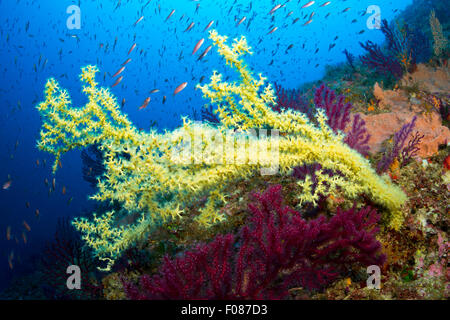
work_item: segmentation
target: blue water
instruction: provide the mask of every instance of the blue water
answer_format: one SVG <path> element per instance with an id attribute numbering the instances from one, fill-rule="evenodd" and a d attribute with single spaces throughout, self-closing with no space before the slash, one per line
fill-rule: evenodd
<path id="1" fill-rule="evenodd" d="M 182 115 L 193 115 L 194 111 L 199 112 L 205 101 L 195 86 L 203 75 L 206 82 L 214 69 L 232 76 L 213 48 L 202 61 L 197 61 L 199 54 L 211 43 L 204 28 L 212 20 L 216 21 L 211 28 L 231 38 L 245 35 L 255 54 L 245 60 L 255 72 L 261 72 L 272 82 L 277 82 L 286 88 L 297 88 L 303 83 L 321 79 L 326 66 L 345 61 L 344 48 L 357 56 L 363 53 L 359 42 L 372 41 L 379 44 L 385 39 L 379 30 L 366 28 L 369 15 L 363 15 L 369 5 L 376 4 L 381 8 L 381 17 L 390 21 L 412 1 L 332 1 L 327 7 L 318 7 L 326 1 L 319 1 L 311 7 L 300 9 L 307 1 L 238 0 L 234 1 L 214 0 L 89 1 L 47 0 L 32 1 L 18 0 L 0 0 L 0 107 L 0 184 L 11 179 L 12 183 L 8 190 L 0 190 L 0 289 L 5 287 L 13 277 L 32 271 L 33 263 L 46 241 L 52 239 L 58 217 L 78 216 L 83 211 L 90 211 L 93 203 L 86 198 L 95 191 L 82 179 L 80 151 L 73 151 L 63 156 L 61 169 L 56 172 L 56 191 L 49 195 L 44 180 L 52 181 L 51 166 L 53 159 L 49 154 L 39 152 L 35 147 L 41 124 L 35 105 L 43 99 L 43 89 L 47 79 L 54 76 L 69 92 L 75 105 L 83 105 L 86 100 L 82 94 L 78 77 L 81 67 L 94 63 L 101 71 L 98 78 L 101 86 L 111 86 L 114 82 L 112 76 L 129 56 L 132 60 L 123 73 L 123 81 L 111 90 L 120 100 L 127 100 L 123 109 L 138 128 L 149 129 L 153 121 L 159 131 L 178 127 Z M 66 23 L 69 16 L 65 10 L 74 3 L 81 8 L 81 30 L 69 30 Z M 159 89 L 146 109 L 139 111 L 138 108 L 154 88 Z M 203 37 L 206 41 L 195 57 L 191 55 L 194 46 Z M 24 230 L 23 220 L 31 226 L 26 245 L 21 235 Z M 172 93 L 177 86 L 188 81 L 186 89 L 174 97 Z M 14 250 L 14 269 L 8 267 L 8 256 Z M 270 16 L 269 11 L 278 3 L 286 5 Z M 11 227 L 12 239 L 8 242 L 5 235 L 7 226 Z M 303 26 L 314 10 L 313 23 Z M 191 31 L 184 32 L 191 22 L 196 22 Z M 136 49 L 128 56 L 128 50 L 136 42 Z M 237 27 L 237 22 L 245 16 L 247 20 Z M 172 9 L 176 10 L 172 17 L 165 21 Z M 143 20 L 134 26 L 135 21 L 142 16 Z M 275 25 L 279 30 L 268 34 Z M 327 50 L 332 43 L 336 44 L 332 50 Z M 168 96 L 164 105 L 163 96 Z M 67 194 L 62 194 L 63 185 Z M 39 210 L 39 219 L 34 213 Z M 298 16 L 299 22 L 292 23 Z M 293 43 L 292 49 L 286 50 Z"/>

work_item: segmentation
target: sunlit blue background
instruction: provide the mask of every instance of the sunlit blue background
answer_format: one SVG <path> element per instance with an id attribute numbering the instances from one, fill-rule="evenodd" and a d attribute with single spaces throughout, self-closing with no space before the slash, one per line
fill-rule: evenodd
<path id="1" fill-rule="evenodd" d="M 41 124 L 35 105 L 43 99 L 43 88 L 48 77 L 55 77 L 69 92 L 75 105 L 81 105 L 85 102 L 78 79 L 81 67 L 94 63 L 101 70 L 98 79 L 102 86 L 111 86 L 115 80 L 111 77 L 129 56 L 133 59 L 126 67 L 121 84 L 111 89 L 120 102 L 126 98 L 125 111 L 138 128 L 149 129 L 152 121 L 156 121 L 158 130 L 170 129 L 179 125 L 181 115 L 191 115 L 205 103 L 195 86 L 203 75 L 206 83 L 213 70 L 225 71 L 224 62 L 213 49 L 203 60 L 197 61 L 199 55 L 211 42 L 205 27 L 212 20 L 216 21 L 210 29 L 217 29 L 219 33 L 233 38 L 245 35 L 255 54 L 245 60 L 255 72 L 261 72 L 272 82 L 277 82 L 288 88 L 295 88 L 303 83 L 320 79 L 326 65 L 345 61 L 344 48 L 357 56 L 363 53 L 358 41 L 370 40 L 379 44 L 384 38 L 379 30 L 369 30 L 366 25 L 369 15 L 364 14 L 369 5 L 378 5 L 381 9 L 381 16 L 389 21 L 412 1 L 362 1 L 358 0 L 336 1 L 325 7 L 319 7 L 325 0 L 316 2 L 312 7 L 300 9 L 308 1 L 236 0 L 203 0 L 199 1 L 179 0 L 78 1 L 58 0 L 0 0 L 0 147 L 0 182 L 2 186 L 11 176 L 12 184 L 9 190 L 0 190 L 0 289 L 13 277 L 31 268 L 30 257 L 39 253 L 45 241 L 52 239 L 58 217 L 75 216 L 92 205 L 86 198 L 95 191 L 82 179 L 80 151 L 73 151 L 62 158 L 62 168 L 56 174 L 56 191 L 49 196 L 44 180 L 52 181 L 51 168 L 53 158 L 35 148 Z M 65 11 L 72 3 L 81 7 L 81 30 L 69 30 L 65 24 L 69 16 Z M 152 100 L 146 109 L 139 111 L 139 107 L 155 87 L 161 91 L 151 95 Z M 24 244 L 21 234 L 24 220 L 31 226 L 31 232 L 27 232 L 28 243 Z M 175 88 L 183 82 L 188 82 L 186 89 L 176 96 L 171 95 Z M 191 55 L 195 44 L 203 37 L 205 42 L 195 56 Z M 14 250 L 14 270 L 9 270 L 7 257 Z M 268 14 L 277 3 L 286 5 L 272 15 Z M 6 226 L 11 226 L 13 239 L 6 241 Z M 303 26 L 314 10 L 315 14 L 311 24 Z M 134 42 L 138 46 L 128 57 L 128 51 Z M 196 25 L 188 32 L 184 32 L 192 21 Z M 174 8 L 176 13 L 168 20 L 164 21 Z M 143 19 L 136 27 L 133 23 L 142 15 Z M 237 22 L 245 16 L 247 20 L 237 27 Z M 35 218 L 35 209 L 40 210 L 40 219 Z M 63 185 L 68 190 L 64 196 L 61 192 Z M 278 30 L 269 35 L 269 31 L 276 26 Z M 337 44 L 332 50 L 327 50 L 332 43 Z M 166 103 L 161 103 L 164 95 L 168 97 Z M 300 18 L 296 24 L 292 23 L 295 18 Z M 295 46 L 286 52 L 290 44 Z M 31 206 L 26 208 L 27 200 Z"/>

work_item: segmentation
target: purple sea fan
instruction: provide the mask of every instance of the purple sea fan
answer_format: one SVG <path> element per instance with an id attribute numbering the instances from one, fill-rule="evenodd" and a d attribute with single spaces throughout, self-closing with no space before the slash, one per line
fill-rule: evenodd
<path id="1" fill-rule="evenodd" d="M 401 150 L 401 162 L 400 166 L 402 167 L 406 165 L 411 159 L 412 157 L 416 156 L 419 149 L 418 145 L 419 145 L 421 141 L 424 137 L 424 135 L 420 135 L 420 133 L 416 132 L 409 141 L 407 146 Z"/>
<path id="2" fill-rule="evenodd" d="M 324 109 L 328 118 L 328 124 L 333 130 L 336 134 L 339 130 L 344 131 L 348 124 L 350 120 L 350 111 L 352 108 L 352 103 L 345 103 L 345 97 L 341 95 L 337 97 L 334 91 L 325 86 L 323 83 L 315 92 L 314 101 L 316 108 L 320 108 Z"/>
<path id="3" fill-rule="evenodd" d="M 385 36 L 389 52 L 400 61 L 405 57 L 410 59 L 410 67 L 415 66 L 415 64 L 427 61 L 431 55 L 431 48 L 430 41 L 422 31 L 418 29 L 411 30 L 408 25 L 404 24 L 402 30 L 398 24 L 396 28 L 389 25 L 386 19 L 382 19 L 381 30 Z"/>
<path id="4" fill-rule="evenodd" d="M 367 207 L 358 211 L 354 208 L 347 211 L 338 209 L 334 217 L 327 219 L 324 215 L 308 222 L 301 218 L 300 214 L 289 207 L 282 204 L 281 185 L 270 187 L 265 193 L 256 196 L 258 202 L 249 206 L 253 214 L 249 225 L 243 226 L 243 238 L 247 239 L 245 249 L 240 249 L 240 261 L 249 268 L 255 268 L 255 272 L 250 272 L 245 295 L 256 296 L 259 288 L 264 287 L 269 283 L 267 279 L 277 279 L 273 275 L 282 271 L 291 271 L 281 278 L 277 287 L 272 289 L 272 293 L 279 297 L 285 296 L 288 288 L 299 285 L 309 289 L 321 289 L 349 270 L 350 266 L 355 263 L 383 265 L 386 257 L 380 253 L 381 244 L 374 238 L 378 231 L 377 224 L 379 217 L 375 210 Z"/>
<path id="5" fill-rule="evenodd" d="M 207 107 L 201 105 L 201 109 L 199 113 L 197 110 L 193 110 L 193 119 L 196 121 L 209 122 L 212 124 L 219 124 L 220 122 L 219 116 L 216 114 L 214 109 L 212 105 L 208 105 Z"/>
<path id="6" fill-rule="evenodd" d="M 303 113 L 307 115 L 309 119 L 313 119 L 313 114 L 314 108 L 310 107 L 308 103 L 305 99 L 302 93 L 299 89 L 292 89 L 288 90 L 283 88 L 279 84 L 275 83 L 274 85 L 275 89 L 275 93 L 277 98 L 277 104 L 272 105 L 272 109 L 277 112 L 281 112 L 283 109 L 287 110 L 289 109 Z"/>
<path id="7" fill-rule="evenodd" d="M 163 264 L 156 276 L 145 275 L 141 277 L 139 287 L 123 279 L 124 287 L 129 298 L 134 299 L 279 299 L 288 297 L 288 288 L 299 285 L 309 289 L 318 289 L 324 287 L 341 275 L 347 272 L 353 264 L 380 265 L 384 263 L 385 257 L 380 252 L 381 247 L 375 236 L 378 231 L 376 227 L 379 217 L 375 210 L 365 208 L 358 211 L 354 208 L 348 211 L 338 210 L 335 216 L 329 219 L 323 216 L 311 221 L 304 220 L 298 212 L 283 204 L 280 184 L 269 188 L 262 194 L 255 194 L 256 202 L 249 206 L 252 215 L 237 237 L 231 234 L 218 236 L 210 243 L 197 246 L 176 258 L 165 257 Z"/>
<path id="8" fill-rule="evenodd" d="M 370 149 L 368 142 L 370 138 L 370 133 L 369 135 L 365 126 L 365 122 L 359 114 L 355 114 L 351 130 L 347 134 L 344 141 L 348 145 L 352 148 L 356 150 L 364 156 L 368 156 Z"/>
<path id="9" fill-rule="evenodd" d="M 67 299 L 94 299 L 100 297 L 103 289 L 101 284 L 96 284 L 91 280 L 96 280 L 96 262 L 91 252 L 83 246 L 83 242 L 70 223 L 69 219 L 65 219 L 58 220 L 57 229 L 55 233 L 54 240 L 46 244 L 41 260 L 42 266 L 41 271 L 43 276 L 47 298 L 60 300 Z M 71 265 L 76 265 L 80 267 L 81 271 L 81 280 L 82 286 L 81 290 L 69 290 L 66 285 L 67 277 L 67 267 Z"/>
<path id="10" fill-rule="evenodd" d="M 354 55 L 350 53 L 346 48 L 343 52 L 345 55 L 348 63 L 354 72 L 355 70 L 356 72 L 356 69 L 354 65 L 355 57 Z"/>
<path id="11" fill-rule="evenodd" d="M 201 115 L 202 113 L 202 121 L 206 121 L 205 120 L 210 122 L 216 124 L 220 123 L 219 117 L 215 114 L 212 106 L 211 105 L 207 108 L 202 108 Z"/>
<path id="12" fill-rule="evenodd" d="M 405 148 L 405 144 L 414 129 L 417 118 L 415 115 L 411 121 L 411 122 L 405 124 L 399 131 L 394 134 L 394 138 L 392 150 L 384 154 L 382 158 L 377 165 L 377 171 L 379 174 L 388 170 L 391 165 L 395 159 L 401 160 L 401 166 L 406 165 L 410 158 L 414 156 L 418 150 L 418 146 L 421 140 L 425 136 L 420 136 L 418 133 L 411 139 Z M 401 159 L 397 158 L 401 157 Z"/>
<path id="13" fill-rule="evenodd" d="M 341 95 L 337 98 L 334 91 L 331 90 L 323 84 L 316 90 L 314 100 L 316 107 L 324 109 L 328 118 L 328 125 L 332 128 L 335 133 L 345 130 L 351 121 L 350 112 L 353 107 L 351 103 L 345 103 L 345 96 Z M 368 155 L 369 148 L 368 143 L 370 137 L 365 126 L 365 122 L 359 115 L 355 115 L 351 129 L 348 133 L 344 141 L 352 148 L 364 155 Z"/>
<path id="14" fill-rule="evenodd" d="M 381 25 L 381 29 L 380 29 L 385 36 L 388 46 L 388 48 L 394 55 L 399 56 L 406 51 L 408 44 L 407 38 L 397 29 L 392 29 L 389 25 L 386 19 L 383 19 Z"/>
<path id="15" fill-rule="evenodd" d="M 217 236 L 211 243 L 198 245 L 191 250 L 184 252 L 182 256 L 172 259 L 166 256 L 161 267 L 158 275 L 153 276 L 145 275 L 141 277 L 140 282 L 141 290 L 124 281 L 126 291 L 130 299 L 136 300 L 149 299 L 231 299 L 232 272 L 231 267 L 233 252 L 234 237 L 231 233 L 225 236 Z"/>
<path id="16" fill-rule="evenodd" d="M 364 44 L 360 42 L 361 47 L 367 51 L 367 55 L 360 57 L 361 61 L 369 67 L 376 70 L 378 72 L 382 73 L 387 76 L 391 75 L 397 79 L 401 79 L 403 75 L 403 69 L 401 65 L 398 60 L 390 56 L 384 54 L 379 46 L 371 41 L 368 41 Z"/>

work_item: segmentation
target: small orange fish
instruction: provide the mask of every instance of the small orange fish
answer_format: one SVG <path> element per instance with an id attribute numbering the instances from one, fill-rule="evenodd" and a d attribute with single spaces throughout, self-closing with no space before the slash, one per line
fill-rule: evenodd
<path id="1" fill-rule="evenodd" d="M 211 44 L 210 46 L 208 46 L 205 50 L 199 57 L 197 60 L 198 61 L 199 61 L 205 57 L 207 53 L 211 50 L 212 46 Z"/>
<path id="2" fill-rule="evenodd" d="M 24 220 L 23 223 L 24 226 L 27 230 L 29 233 L 31 230 L 31 229 L 27 222 Z"/>
<path id="3" fill-rule="evenodd" d="M 199 40 L 195 46 L 193 51 L 192 54 L 193 56 L 196 53 L 203 44 L 204 42 L 204 38 L 200 39 L 202 40 Z"/>
<path id="4" fill-rule="evenodd" d="M 10 181 L 9 179 L 8 181 L 4 183 L 2 188 L 4 189 L 2 190 L 8 190 L 10 187 L 12 183 L 11 179 Z"/>
<path id="5" fill-rule="evenodd" d="M 13 269 L 13 265 L 11 260 L 8 259 L 9 268 L 12 270 Z"/>
<path id="6" fill-rule="evenodd" d="M 302 25 L 304 26 L 308 25 L 314 21 L 311 19 L 309 20 L 305 23 Z"/>
<path id="7" fill-rule="evenodd" d="M 268 35 L 274 33 L 278 28 L 279 27 L 274 27 L 268 34 Z"/>
<path id="8" fill-rule="evenodd" d="M 243 23 L 246 19 L 246 16 L 244 16 L 244 17 L 240 19 L 240 20 L 236 25 L 236 27 Z"/>
<path id="9" fill-rule="evenodd" d="M 134 43 L 128 52 L 128 56 L 136 47 L 136 43 Z"/>
<path id="10" fill-rule="evenodd" d="M 36 159 L 36 165 L 39 166 L 40 164 L 40 163 L 39 159 Z"/>
<path id="11" fill-rule="evenodd" d="M 27 244 L 27 238 L 25 233 L 23 231 L 22 233 L 22 238 L 24 242 L 24 244 Z"/>
<path id="12" fill-rule="evenodd" d="M 185 82 L 181 84 L 180 84 L 175 90 L 173 94 L 174 96 L 180 92 L 185 89 L 188 83 L 189 82 Z"/>
<path id="13" fill-rule="evenodd" d="M 52 181 L 52 187 L 54 191 L 56 188 L 56 181 L 54 177 Z"/>
<path id="14" fill-rule="evenodd" d="M 35 215 L 38 219 L 40 214 L 40 213 L 39 209 L 36 209 L 35 211 Z"/>
<path id="15" fill-rule="evenodd" d="M 165 21 L 166 21 L 175 13 L 175 9 L 173 9 L 166 19 Z"/>
<path id="16" fill-rule="evenodd" d="M 14 251 L 11 251 L 8 257 L 8 259 L 12 261 L 14 258 Z"/>
<path id="17" fill-rule="evenodd" d="M 139 22 L 143 20 L 144 16 L 140 17 L 134 24 L 135 27 Z"/>
<path id="18" fill-rule="evenodd" d="M 123 76 L 120 76 L 112 86 L 113 87 L 117 86 L 123 79 Z"/>
<path id="19" fill-rule="evenodd" d="M 66 193 L 66 188 L 64 185 L 62 189 L 62 194 L 65 195 Z"/>
<path id="20" fill-rule="evenodd" d="M 8 226 L 6 232 L 6 239 L 9 241 L 11 238 L 11 228 L 12 227 Z"/>
<path id="21" fill-rule="evenodd" d="M 214 22 L 214 20 L 213 20 L 211 21 L 210 21 L 203 31 L 204 32 L 211 27 Z"/>
<path id="22" fill-rule="evenodd" d="M 141 110 L 147 107 L 151 99 L 150 97 L 147 97 L 143 103 L 139 108 L 139 110 Z"/>
<path id="23" fill-rule="evenodd" d="M 193 28 L 195 24 L 193 21 L 187 28 L 184 32 L 187 32 Z"/>
<path id="24" fill-rule="evenodd" d="M 133 60 L 130 58 L 128 58 L 123 64 L 122 62 L 122 66 L 124 66 Z"/>
<path id="25" fill-rule="evenodd" d="M 301 8 L 306 8 L 311 6 L 316 2 L 314 1 L 309 1 L 309 2 L 302 6 Z"/>
<path id="26" fill-rule="evenodd" d="M 268 13 L 272 15 L 275 11 L 282 7 L 282 6 L 283 5 L 279 4 L 274 7 L 273 6 L 272 10 Z"/>
<path id="27" fill-rule="evenodd" d="M 127 67 L 124 66 L 122 67 L 112 76 L 113 78 L 117 76 L 122 73 L 125 69 Z"/>

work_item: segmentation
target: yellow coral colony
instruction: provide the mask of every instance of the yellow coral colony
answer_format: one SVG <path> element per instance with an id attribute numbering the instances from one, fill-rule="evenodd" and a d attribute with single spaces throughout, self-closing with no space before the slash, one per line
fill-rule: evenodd
<path id="1" fill-rule="evenodd" d="M 104 155 L 105 174 L 98 180 L 98 192 L 91 198 L 121 204 L 122 210 L 118 212 L 111 211 L 90 220 L 83 218 L 75 219 L 73 224 L 82 234 L 85 241 L 106 264 L 104 270 L 109 270 L 118 256 L 125 250 L 138 241 L 145 238 L 155 225 L 182 217 L 182 208 L 200 197 L 207 196 L 208 200 L 197 219 L 199 224 L 207 227 L 224 219 L 218 210 L 227 200 L 223 191 L 226 186 L 259 173 L 264 161 L 253 163 L 246 154 L 246 161 L 229 161 L 230 154 L 217 156 L 222 161 L 213 161 L 209 158 L 192 154 L 188 155 L 190 164 L 174 161 L 173 155 L 181 148 L 193 148 L 192 138 L 200 136 L 200 149 L 204 150 L 212 147 L 211 137 L 216 137 L 231 128 L 244 131 L 256 128 L 272 128 L 288 134 L 279 138 L 279 174 L 287 174 L 294 166 L 318 162 L 326 169 L 340 170 L 342 176 L 330 177 L 319 172 L 319 184 L 314 193 L 308 186 L 308 179 L 299 183 L 299 197 L 301 202 L 315 202 L 319 192 L 333 193 L 338 188 L 353 200 L 365 193 L 374 202 L 385 208 L 385 218 L 393 228 L 400 228 L 402 221 L 401 206 L 406 200 L 405 194 L 385 177 L 379 177 L 371 167 L 369 161 L 346 145 L 341 134 L 337 135 L 326 125 L 326 116 L 320 110 L 317 114 L 318 128 L 310 123 L 305 115 L 291 110 L 279 114 L 272 111 L 267 104 L 276 102 L 270 84 L 264 87 L 265 78 L 260 75 L 257 81 L 239 57 L 251 52 L 244 37 L 235 41 L 230 48 L 226 43 L 227 38 L 210 31 L 210 37 L 228 64 L 240 73 L 241 83 L 224 83 L 220 74 L 214 72 L 209 85 L 199 86 L 205 96 L 214 103 L 227 102 L 217 108 L 221 121 L 218 127 L 202 124 L 196 124 L 184 118 L 182 128 L 164 134 L 139 132 L 119 110 L 117 101 L 108 89 L 100 88 L 95 81 L 96 67 L 89 66 L 82 69 L 81 80 L 84 84 L 83 91 L 88 97 L 88 103 L 82 108 L 73 108 L 67 92 L 59 87 L 54 79 L 48 79 L 45 92 L 46 100 L 37 106 L 44 122 L 38 147 L 55 155 L 54 172 L 62 154 L 73 149 L 98 143 Z M 230 159 L 240 158 L 239 150 L 235 149 Z M 248 138 L 247 146 L 258 143 L 256 139 Z"/>

